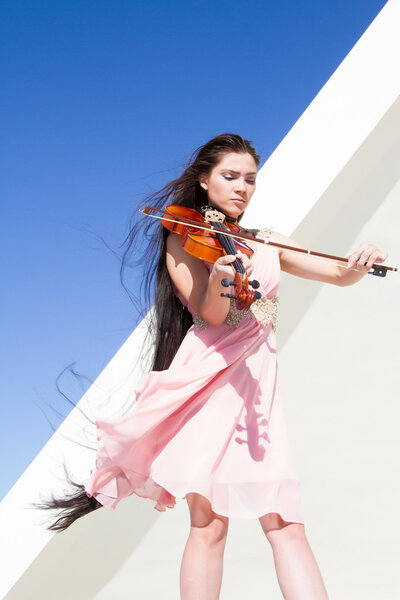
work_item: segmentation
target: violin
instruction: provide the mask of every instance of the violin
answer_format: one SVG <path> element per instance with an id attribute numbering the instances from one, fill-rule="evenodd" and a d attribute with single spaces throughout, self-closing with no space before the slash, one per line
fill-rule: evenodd
<path id="1" fill-rule="evenodd" d="M 213 263 L 225 254 L 236 255 L 238 250 L 249 256 L 253 255 L 254 250 L 241 240 L 237 240 L 221 232 L 220 230 L 234 234 L 240 233 L 240 227 L 225 221 L 225 215 L 213 207 L 207 206 L 201 208 L 201 213 L 194 209 L 176 205 L 168 205 L 161 220 L 162 225 L 172 232 L 182 236 L 182 247 L 189 254 L 207 262 Z M 234 281 L 225 278 L 220 281 L 224 287 L 234 286 L 234 293 L 221 293 L 222 296 L 234 299 L 237 310 L 247 310 L 255 300 L 261 298 L 261 293 L 255 290 L 260 286 L 257 280 L 249 281 L 244 267 L 241 260 L 237 259 L 232 263 L 235 273 Z M 210 229 L 203 230 L 203 224 L 208 224 Z M 183 219 L 190 219 L 191 223 L 186 223 Z"/>
<path id="2" fill-rule="evenodd" d="M 205 219 L 201 225 L 201 216 L 198 220 L 199 213 L 193 209 L 185 209 L 197 214 L 194 219 L 192 216 L 174 215 L 170 208 L 182 209 L 185 207 L 175 206 L 169 206 L 163 211 L 151 206 L 147 206 L 143 209 L 138 209 L 141 213 L 147 216 L 165 221 L 167 220 L 186 227 L 191 225 L 200 230 L 207 231 L 211 231 L 215 234 L 220 232 L 223 236 L 234 238 L 235 244 L 241 241 L 251 240 L 256 242 L 265 244 L 312 256 L 344 262 L 348 262 L 348 258 L 327 254 L 276 242 L 267 239 L 254 237 L 244 232 L 237 226 L 237 232 L 231 230 L 228 222 L 229 229 L 224 229 L 218 226 L 206 223 Z M 380 277 L 385 277 L 388 271 L 398 272 L 398 268 L 374 263 L 368 273 Z M 150 211 L 154 211 L 163 215 L 163 217 L 158 216 L 150 213 Z"/>

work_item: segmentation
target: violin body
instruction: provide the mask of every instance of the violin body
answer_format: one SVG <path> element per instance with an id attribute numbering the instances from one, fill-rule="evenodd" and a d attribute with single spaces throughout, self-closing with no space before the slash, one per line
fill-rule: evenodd
<path id="1" fill-rule="evenodd" d="M 228 235 L 213 231 L 213 227 L 221 227 L 230 233 L 237 234 L 241 231 L 239 226 L 224 221 L 224 214 L 211 207 L 202 207 L 205 217 L 195 209 L 176 205 L 168 205 L 166 209 L 161 222 L 168 230 L 181 236 L 183 249 L 190 255 L 213 264 L 222 256 L 227 254 L 236 255 L 238 250 L 250 257 L 255 252 L 247 244 Z M 249 282 L 246 272 L 240 260 L 236 259 L 232 265 L 235 272 L 234 282 L 223 278 L 221 284 L 226 287 L 235 286 L 235 294 L 221 293 L 221 296 L 229 297 L 236 300 L 236 307 L 240 310 L 247 310 L 255 299 L 261 298 L 261 294 L 249 288 L 249 284 L 255 288 L 259 286 L 258 281 Z M 204 223 L 209 223 L 212 227 L 206 231 L 203 227 Z M 190 219 L 191 223 L 185 223 L 184 219 Z M 193 222 L 199 222 L 199 229 Z"/>
<path id="2" fill-rule="evenodd" d="M 191 208 L 175 205 L 170 205 L 166 207 L 166 211 L 161 221 L 164 227 L 182 237 L 182 248 L 189 254 L 207 262 L 213 263 L 226 253 L 225 249 L 212 231 L 205 231 L 202 229 L 196 229 L 195 225 L 188 225 L 182 222 L 178 223 L 168 219 L 168 215 L 173 215 L 178 218 L 182 217 L 197 221 L 202 225 L 205 221 L 204 217 L 196 210 Z M 239 240 L 234 240 L 235 248 L 250 257 L 254 253 L 253 249 L 243 242 Z M 241 229 L 237 226 L 229 223 L 224 223 L 232 233 L 239 233 Z"/>

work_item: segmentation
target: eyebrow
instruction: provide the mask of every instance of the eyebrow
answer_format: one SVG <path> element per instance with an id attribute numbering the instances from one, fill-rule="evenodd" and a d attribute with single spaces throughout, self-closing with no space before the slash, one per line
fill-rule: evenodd
<path id="1" fill-rule="evenodd" d="M 240 175 L 240 172 L 236 171 L 232 169 L 229 169 L 225 168 L 221 170 L 226 171 L 228 171 L 232 173 Z M 254 175 L 258 173 L 256 172 L 251 172 L 247 173 L 247 175 Z"/>

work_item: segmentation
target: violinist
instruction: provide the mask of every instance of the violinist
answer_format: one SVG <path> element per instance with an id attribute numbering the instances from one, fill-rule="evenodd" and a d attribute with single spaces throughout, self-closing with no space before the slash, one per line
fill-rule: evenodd
<path id="1" fill-rule="evenodd" d="M 348 269 L 333 262 L 257 242 L 256 238 L 302 248 L 296 241 L 270 229 L 242 230 L 251 236 L 245 243 L 231 245 L 231 254 L 223 250 L 214 261 L 184 250 L 182 235 L 156 221 L 140 216 L 131 228 L 123 261 L 132 251 L 138 252 L 138 240 L 148 240 L 142 254 L 149 261 L 146 294 L 154 297 L 154 356 L 151 370 L 137 385 L 134 404 L 129 413 L 116 422 L 96 421 L 99 444 L 96 461 L 84 485 L 74 484 L 74 493 L 68 497 L 49 501 L 42 507 L 59 509 L 59 516 L 49 527 L 56 531 L 63 530 L 81 516 L 102 506 L 113 510 L 121 499 L 134 493 L 152 500 L 159 512 L 174 507 L 177 498 L 186 500 L 190 514 L 190 531 L 183 554 L 180 573 L 180 597 L 184 600 L 215 600 L 219 598 L 222 578 L 224 551 L 230 518 L 257 518 L 272 548 L 278 580 L 284 599 L 322 600 L 328 597 L 320 571 L 306 536 L 301 508 L 298 474 L 288 438 L 277 372 L 275 331 L 277 326 L 278 289 L 281 270 L 297 276 L 342 286 L 353 284 L 365 276 L 375 262 L 383 262 L 388 254 L 370 244 L 363 244 L 348 257 Z M 236 134 L 223 134 L 215 137 L 195 151 L 182 175 L 169 183 L 151 198 L 157 208 L 162 209 L 167 205 L 191 208 L 203 214 L 202 209 L 211 210 L 211 222 L 221 217 L 227 227 L 239 229 L 241 219 L 255 192 L 259 157 L 250 142 Z M 236 300 L 242 289 L 247 297 L 243 305 Z"/>

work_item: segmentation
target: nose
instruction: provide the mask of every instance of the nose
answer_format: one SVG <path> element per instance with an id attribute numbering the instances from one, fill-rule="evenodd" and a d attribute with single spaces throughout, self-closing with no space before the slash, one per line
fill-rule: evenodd
<path id="1" fill-rule="evenodd" d="M 235 190 L 238 191 L 246 191 L 246 188 L 245 181 L 244 177 L 239 177 L 236 179 L 236 183 Z"/>

